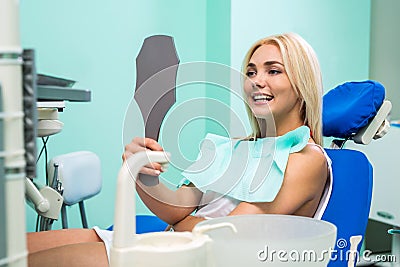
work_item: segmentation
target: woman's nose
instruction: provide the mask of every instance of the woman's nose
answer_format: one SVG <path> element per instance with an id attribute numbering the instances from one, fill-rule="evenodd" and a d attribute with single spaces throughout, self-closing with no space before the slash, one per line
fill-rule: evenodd
<path id="1" fill-rule="evenodd" d="M 260 75 L 256 75 L 258 76 L 253 79 L 253 89 L 257 89 L 264 88 L 266 85 L 265 79 Z"/>

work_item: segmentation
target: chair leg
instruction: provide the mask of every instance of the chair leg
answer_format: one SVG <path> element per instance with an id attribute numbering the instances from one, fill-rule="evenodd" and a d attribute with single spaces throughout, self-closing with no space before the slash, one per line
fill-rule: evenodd
<path id="1" fill-rule="evenodd" d="M 67 205 L 63 204 L 61 210 L 62 226 L 63 229 L 67 229 L 68 228 L 67 215 L 66 210 L 66 206 Z"/>
<path id="2" fill-rule="evenodd" d="M 79 203 L 80 212 L 81 216 L 82 224 L 83 228 L 88 228 L 88 226 L 85 210 L 84 206 L 84 202 L 82 201 L 80 202 Z"/>

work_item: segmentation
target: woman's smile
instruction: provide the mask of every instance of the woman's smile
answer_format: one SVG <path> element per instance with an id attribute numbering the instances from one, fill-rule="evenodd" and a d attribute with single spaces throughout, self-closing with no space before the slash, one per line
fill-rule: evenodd
<path id="1" fill-rule="evenodd" d="M 267 104 L 274 99 L 274 96 L 270 94 L 260 92 L 256 92 L 251 95 L 251 96 L 253 100 L 255 105 L 263 105 Z"/>

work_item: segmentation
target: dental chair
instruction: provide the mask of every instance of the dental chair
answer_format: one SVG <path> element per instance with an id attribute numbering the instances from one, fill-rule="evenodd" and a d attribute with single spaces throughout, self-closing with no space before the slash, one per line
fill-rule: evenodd
<path id="1" fill-rule="evenodd" d="M 332 161 L 333 178 L 332 193 L 322 219 L 337 225 L 337 240 L 331 260 L 328 266 L 354 266 L 355 259 L 349 252 L 354 250 L 359 253 L 367 225 L 371 203 L 373 176 L 372 165 L 362 152 L 349 149 L 342 149 L 346 141 L 351 140 L 358 144 L 366 145 L 374 139 L 380 138 L 387 132 L 389 124 L 386 119 L 391 109 L 391 103 L 385 99 L 385 88 L 376 81 L 365 81 L 361 82 L 348 82 L 338 86 L 327 93 L 323 99 L 323 135 L 327 137 L 334 137 L 331 148 L 325 150 Z"/>

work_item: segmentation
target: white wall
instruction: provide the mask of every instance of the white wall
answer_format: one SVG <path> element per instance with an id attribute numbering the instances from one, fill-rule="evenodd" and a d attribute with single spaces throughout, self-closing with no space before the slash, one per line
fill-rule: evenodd
<path id="1" fill-rule="evenodd" d="M 400 120 L 400 81 L 399 77 L 400 71 L 400 54 L 399 50 L 400 34 L 398 27 L 400 24 L 400 18 L 399 14 L 400 6 L 400 1 L 396 0 L 386 0 L 382 1 L 378 0 L 373 0 L 371 4 L 371 38 L 370 42 L 371 46 L 370 57 L 370 77 L 379 81 L 386 87 L 386 97 L 391 101 L 393 106 L 391 114 L 391 119 L 396 120 Z"/>

